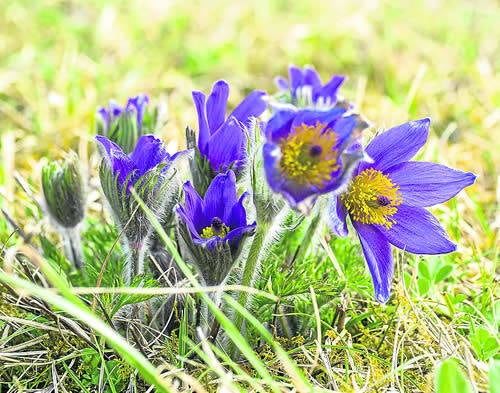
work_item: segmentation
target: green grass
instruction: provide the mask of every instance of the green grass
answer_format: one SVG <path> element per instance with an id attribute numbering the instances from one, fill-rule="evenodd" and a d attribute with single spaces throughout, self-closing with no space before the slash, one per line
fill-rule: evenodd
<path id="1" fill-rule="evenodd" d="M 57 385 L 60 391 L 85 391 L 122 392 L 128 385 L 143 393 L 152 385 L 160 391 L 175 391 L 174 386 L 190 386 L 197 391 L 285 391 L 295 386 L 298 391 L 381 391 L 433 391 L 453 379 L 462 386 L 462 377 L 479 391 L 488 391 L 489 381 L 497 380 L 500 340 L 498 169 L 500 165 L 500 62 L 499 58 L 500 8 L 494 0 L 438 2 L 322 2 L 313 5 L 306 1 L 206 2 L 98 1 L 23 0 L 3 3 L 0 19 L 0 203 L 21 230 L 16 232 L 2 214 L 0 229 L 0 390 L 11 392 Z M 174 147 L 183 145 L 184 126 L 197 124 L 190 93 L 195 88 L 206 92 L 217 78 L 225 78 L 231 85 L 230 105 L 234 105 L 254 87 L 274 92 L 273 76 L 286 73 L 288 64 L 313 64 L 324 78 L 339 72 L 349 77 L 342 94 L 353 100 L 374 126 L 373 131 L 416 118 L 432 117 L 431 136 L 418 158 L 478 173 L 478 182 L 450 202 L 432 209 L 459 247 L 459 252 L 443 256 L 419 257 L 396 251 L 396 274 L 391 301 L 383 307 L 373 300 L 371 281 L 356 238 L 333 239 L 321 224 L 314 237 L 309 236 L 307 219 L 286 240 L 269 252 L 249 296 L 252 306 L 243 311 L 234 300 L 241 291 L 235 286 L 226 289 L 224 314 L 211 307 L 222 327 L 215 343 L 196 333 L 195 324 L 174 307 L 179 328 L 169 336 L 157 326 L 134 324 L 123 338 L 108 327 L 119 305 L 166 300 L 171 293 L 159 277 L 149 277 L 143 288 L 138 281 L 125 293 L 112 293 L 124 283 L 120 275 L 124 259 L 119 245 L 114 245 L 118 233 L 102 208 L 93 142 L 95 108 L 113 98 L 121 102 L 138 92 L 147 92 L 155 104 L 168 98 L 168 122 L 156 132 Z M 41 200 L 41 163 L 60 157 L 70 148 L 77 152 L 88 175 L 88 216 L 82 230 L 87 274 L 72 273 L 57 234 L 29 194 Z M 198 298 L 210 304 L 210 293 L 205 294 L 193 279 L 177 290 L 190 311 Z M 244 335 L 229 322 L 233 317 L 247 329 Z M 16 182 L 16 173 L 29 186 L 28 193 Z M 457 360 L 445 362 L 435 378 L 437 364 L 451 357 Z M 240 348 L 241 355 L 235 357 L 230 348 Z"/>

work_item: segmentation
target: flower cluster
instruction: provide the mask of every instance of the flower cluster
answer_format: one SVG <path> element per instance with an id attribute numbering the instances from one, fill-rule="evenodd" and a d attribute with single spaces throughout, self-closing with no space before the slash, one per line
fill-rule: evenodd
<path id="1" fill-rule="evenodd" d="M 393 272 L 392 245 L 411 253 L 432 254 L 452 252 L 457 248 L 433 215 L 424 208 L 446 201 L 474 182 L 476 176 L 437 164 L 410 161 L 427 140 L 430 122 L 426 119 L 409 122 L 379 134 L 364 149 L 363 132 L 370 124 L 338 93 L 345 77 L 334 75 L 325 85 L 313 67 L 299 68 L 291 65 L 288 79 L 276 78 L 279 91 L 274 97 L 268 97 L 264 91 L 254 90 L 226 116 L 229 96 L 229 85 L 221 79 L 215 83 L 208 98 L 200 90 L 192 93 L 198 118 L 197 141 L 193 130 L 187 129 L 188 147 L 194 150 L 187 175 L 179 164 L 178 157 L 186 155 L 186 150 L 170 155 L 161 141 L 152 135 L 142 135 L 143 123 L 148 97 L 141 95 L 130 99 L 124 109 L 111 102 L 108 109 L 100 108 L 102 135 L 96 137 L 102 151 L 101 177 L 104 193 L 132 251 L 131 255 L 141 260 L 154 234 L 144 215 L 136 212 L 134 189 L 167 229 L 174 229 L 182 256 L 197 268 L 201 280 L 208 286 L 224 283 L 239 260 L 245 265 L 243 277 L 254 274 L 263 244 L 274 215 L 259 205 L 259 197 L 264 206 L 280 206 L 280 218 L 294 211 L 306 216 L 310 214 L 320 198 L 328 201 L 328 217 L 332 231 L 338 236 L 347 236 L 347 216 L 357 233 L 373 280 L 376 299 L 383 303 L 389 299 Z M 131 262 L 133 267 L 127 281 L 145 271 L 142 263 Z M 257 121 L 269 105 L 270 113 L 266 121 Z M 262 192 L 262 184 L 267 184 L 270 193 Z M 254 236 L 250 248 L 244 245 Z M 182 186 L 175 180 L 184 176 Z"/>

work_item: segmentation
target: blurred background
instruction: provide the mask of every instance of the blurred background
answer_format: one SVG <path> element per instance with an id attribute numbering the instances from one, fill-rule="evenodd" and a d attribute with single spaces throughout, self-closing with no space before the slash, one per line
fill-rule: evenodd
<path id="1" fill-rule="evenodd" d="M 479 174 L 478 182 L 459 200 L 459 209 L 463 222 L 455 230 L 465 236 L 463 244 L 472 253 L 482 255 L 497 247 L 497 189 L 500 164 L 500 9 L 498 1 L 440 0 L 401 2 L 381 0 L 351 1 L 309 1 L 287 0 L 240 2 L 236 1 L 148 0 L 124 1 L 0 0 L 0 137 L 2 161 L 0 169 L 0 196 L 11 206 L 16 204 L 15 169 L 36 185 L 39 177 L 39 159 L 54 159 L 71 148 L 86 156 L 93 150 L 94 118 L 96 107 L 114 99 L 123 104 L 129 96 L 147 92 L 153 104 L 168 99 L 168 123 L 158 133 L 173 147 L 182 146 L 185 125 L 196 127 L 196 116 L 191 99 L 192 89 L 209 92 L 214 81 L 224 77 L 231 85 L 230 105 L 235 106 L 252 88 L 274 92 L 273 77 L 287 74 L 288 64 L 315 66 L 325 80 L 335 72 L 349 77 L 341 93 L 356 104 L 373 125 L 368 137 L 375 131 L 412 119 L 427 117 L 432 118 L 432 137 L 420 157 Z"/>

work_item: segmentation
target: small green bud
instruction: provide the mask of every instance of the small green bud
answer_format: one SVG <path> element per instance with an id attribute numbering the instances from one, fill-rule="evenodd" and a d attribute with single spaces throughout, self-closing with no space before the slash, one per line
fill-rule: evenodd
<path id="1" fill-rule="evenodd" d="M 74 228 L 83 220 L 85 213 L 84 191 L 83 180 L 78 166 L 76 154 L 62 162 L 58 161 L 54 161 L 49 163 L 42 168 L 42 186 L 44 195 L 49 213 L 56 223 L 66 228 Z"/>

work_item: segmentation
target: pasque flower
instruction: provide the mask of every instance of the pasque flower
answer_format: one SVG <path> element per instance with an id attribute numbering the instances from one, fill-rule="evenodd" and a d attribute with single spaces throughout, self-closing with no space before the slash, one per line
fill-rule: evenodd
<path id="1" fill-rule="evenodd" d="M 229 115 L 226 120 L 226 110 L 229 93 L 229 86 L 225 81 L 219 80 L 214 85 L 211 93 L 208 98 L 201 92 L 193 91 L 192 95 L 197 110 L 199 127 L 198 148 L 202 156 L 206 158 L 214 172 L 223 172 L 230 168 L 236 172 L 240 171 L 246 159 L 247 128 L 252 118 L 260 116 L 266 108 L 266 103 L 264 99 L 265 92 L 256 90 L 250 93 Z"/>
<path id="2" fill-rule="evenodd" d="M 126 183 L 126 192 L 130 193 L 130 187 L 135 185 L 146 173 L 152 169 L 158 168 L 160 174 L 165 173 L 176 158 L 180 155 L 185 153 L 185 151 L 176 153 L 171 156 L 166 150 L 165 146 L 162 141 L 152 135 L 145 135 L 140 137 L 132 153 L 127 155 L 123 151 L 117 144 L 111 141 L 106 136 L 97 136 L 96 138 L 104 148 L 114 174 L 118 178 L 118 183 L 122 188 Z"/>
<path id="3" fill-rule="evenodd" d="M 152 227 L 143 210 L 138 208 L 137 202 L 130 192 L 133 186 L 138 195 L 159 220 L 164 220 L 166 210 L 177 202 L 176 193 L 178 189 L 174 178 L 175 170 L 173 163 L 179 156 L 184 155 L 187 151 L 182 151 L 170 156 L 167 152 L 163 143 L 157 138 L 152 135 L 141 136 L 131 154 L 126 155 L 118 145 L 103 136 L 96 136 L 97 141 L 102 145 L 104 158 L 101 163 L 100 170 L 100 178 L 104 193 L 113 213 L 116 222 L 124 232 L 122 240 L 127 257 L 124 274 L 126 284 L 130 283 L 134 276 L 144 273 L 145 269 L 144 257 L 148 248 L 152 234 Z"/>
<path id="4" fill-rule="evenodd" d="M 359 115 L 347 115 L 345 108 L 338 107 L 323 111 L 311 109 L 297 109 L 293 107 L 278 110 L 268 122 L 265 129 L 266 141 L 263 147 L 264 168 L 269 186 L 274 191 L 282 194 L 292 207 L 305 213 L 309 211 L 318 195 L 342 189 L 348 180 L 354 166 L 359 161 L 365 157 L 359 141 L 362 129 L 367 125 Z"/>
<path id="5" fill-rule="evenodd" d="M 236 180 L 234 172 L 230 170 L 226 173 L 218 174 L 211 183 L 203 199 L 199 195 L 188 180 L 184 185 L 185 205 L 178 205 L 177 212 L 187 225 L 189 229 L 195 244 L 212 249 L 219 243 L 229 242 L 233 251 L 238 248 L 244 235 L 254 231 L 257 223 L 247 224 L 246 211 L 243 205 L 244 198 L 249 194 L 244 193 L 238 200 L 236 190 Z"/>
<path id="6" fill-rule="evenodd" d="M 133 149 L 138 139 L 142 135 L 143 129 L 143 121 L 147 105 L 149 101 L 148 95 L 140 94 L 139 95 L 129 98 L 124 108 L 114 101 L 110 101 L 108 107 L 101 107 L 97 110 L 101 121 L 98 134 L 104 135 L 112 141 L 118 144 L 126 153 L 130 153 Z"/>
<path id="7" fill-rule="evenodd" d="M 338 90 L 344 81 L 346 77 L 338 75 L 333 75 L 329 82 L 323 84 L 319 75 L 313 67 L 305 65 L 304 69 L 291 65 L 289 68 L 289 80 L 280 76 L 274 79 L 279 90 L 278 99 L 299 107 L 314 107 L 318 108 L 333 107 L 337 102 L 338 98 Z"/>
<path id="8" fill-rule="evenodd" d="M 186 239 L 191 253 L 195 255 L 194 261 L 197 265 L 207 285 L 220 284 L 225 278 L 239 253 L 243 239 L 255 232 L 256 221 L 248 225 L 246 211 L 242 203 L 247 193 L 242 194 L 238 199 L 236 189 L 236 178 L 234 172 L 230 170 L 226 173 L 218 174 L 212 181 L 202 199 L 189 181 L 184 184 L 185 203 L 177 206 L 176 211 L 187 228 L 189 239 Z"/>
<path id="9" fill-rule="evenodd" d="M 394 265 L 390 244 L 411 253 L 422 254 L 440 254 L 455 251 L 456 246 L 450 239 L 435 217 L 424 208 L 446 201 L 454 196 L 464 188 L 474 183 L 476 176 L 435 163 L 409 161 L 426 142 L 430 123 L 429 119 L 408 122 L 393 128 L 375 137 L 366 148 L 366 153 L 373 159 L 373 163 L 361 162 L 354 173 L 354 177 L 346 191 L 339 196 L 332 198 L 330 208 L 330 219 L 333 232 L 338 236 L 347 236 L 346 216 L 349 216 L 360 240 L 366 261 L 371 273 L 377 300 L 383 303 L 389 299 Z"/>

